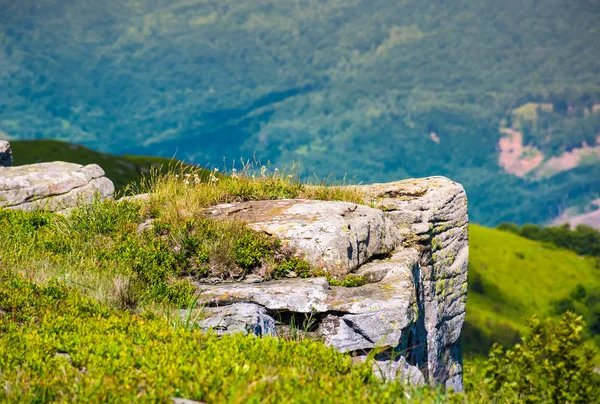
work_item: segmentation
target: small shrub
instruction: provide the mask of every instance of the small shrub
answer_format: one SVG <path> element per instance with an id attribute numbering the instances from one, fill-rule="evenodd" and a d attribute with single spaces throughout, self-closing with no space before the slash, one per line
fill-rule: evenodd
<path id="1" fill-rule="evenodd" d="M 555 314 L 561 315 L 567 312 L 576 312 L 576 308 L 574 302 L 569 298 L 563 298 L 553 302 L 553 310 Z"/>
<path id="2" fill-rule="evenodd" d="M 519 232 L 519 228 L 517 224 L 513 223 L 505 222 L 501 222 L 496 228 L 499 230 L 510 232 L 516 234 L 520 233 Z"/>
<path id="3" fill-rule="evenodd" d="M 586 298 L 587 294 L 587 290 L 586 289 L 583 285 L 579 284 L 578 284 L 572 292 L 571 291 L 570 297 L 575 300 L 578 301 L 582 301 Z"/>
<path id="4" fill-rule="evenodd" d="M 272 276 L 276 279 L 287 276 L 291 272 L 295 272 L 298 277 L 303 278 L 309 278 L 312 274 L 310 264 L 304 260 L 300 259 L 296 257 L 290 257 L 276 264 L 275 264 Z"/>
<path id="5" fill-rule="evenodd" d="M 352 287 L 357 287 L 362 286 L 368 283 L 366 277 L 362 276 L 349 275 L 341 280 L 339 280 L 329 277 L 328 280 L 329 285 L 333 286 Z"/>
<path id="6" fill-rule="evenodd" d="M 109 234 L 120 230 L 124 230 L 123 227 L 129 224 L 137 224 L 140 219 L 140 205 L 135 203 L 125 201 L 119 202 L 112 200 L 100 200 L 96 199 L 90 204 L 82 204 L 71 211 L 67 218 L 67 227 L 71 232 L 91 236 L 99 234 Z"/>
<path id="7" fill-rule="evenodd" d="M 174 280 L 167 284 L 165 295 L 166 300 L 175 306 L 182 308 L 186 308 L 189 304 L 196 291 L 196 287 L 193 283 L 186 279 L 177 279 L 179 280 Z"/>
<path id="8" fill-rule="evenodd" d="M 277 244 L 274 240 L 265 235 L 257 233 L 247 232 L 234 240 L 233 258 L 236 264 L 242 268 L 248 270 L 258 266 L 265 257 L 272 255 L 273 251 Z"/>
<path id="9" fill-rule="evenodd" d="M 549 402 L 590 403 L 600 399 L 597 377 L 594 373 L 594 362 L 595 351 L 589 343 L 583 343 L 582 332 L 585 326 L 583 319 L 568 311 L 558 323 L 548 320 L 543 323 L 535 317 L 529 320 L 528 325 L 530 334 L 523 338 L 523 342 L 506 351 L 497 344 L 491 350 L 485 370 L 485 385 L 490 397 L 507 402 Z"/>

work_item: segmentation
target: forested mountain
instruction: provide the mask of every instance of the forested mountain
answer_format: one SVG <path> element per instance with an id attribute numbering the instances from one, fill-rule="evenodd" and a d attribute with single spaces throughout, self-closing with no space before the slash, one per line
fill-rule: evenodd
<path id="1" fill-rule="evenodd" d="M 280 167 L 299 160 L 307 174 L 356 175 L 356 182 L 388 181 L 413 176 L 446 175 L 466 185 L 472 220 L 491 225 L 502 221 L 547 223 L 570 207 L 583 207 L 600 196 L 600 0 L 417 1 L 413 0 L 213 0 L 109 0 L 94 2 L 87 0 L 0 0 L 0 130 L 14 139 L 64 139 L 107 152 L 172 156 L 206 166 L 254 156 Z"/>

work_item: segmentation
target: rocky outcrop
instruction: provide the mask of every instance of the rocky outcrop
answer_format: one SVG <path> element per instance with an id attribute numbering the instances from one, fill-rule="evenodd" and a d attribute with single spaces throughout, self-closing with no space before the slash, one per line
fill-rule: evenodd
<path id="1" fill-rule="evenodd" d="M 439 381 L 456 390 L 462 390 L 462 355 L 459 343 L 460 334 L 465 317 L 467 285 L 468 257 L 468 221 L 466 193 L 461 185 L 441 177 L 433 177 L 424 179 L 402 181 L 386 184 L 376 184 L 364 187 L 365 193 L 371 198 L 375 199 L 388 218 L 394 222 L 399 232 L 404 238 L 403 245 L 411 245 L 419 250 L 417 298 L 421 315 L 417 324 L 416 331 L 419 342 L 416 361 L 425 365 L 429 381 Z"/>
<path id="2" fill-rule="evenodd" d="M 289 246 L 303 252 L 307 260 L 314 266 L 326 268 L 330 273 L 346 273 L 354 270 L 374 257 L 391 253 L 399 241 L 399 236 L 392 222 L 378 209 L 346 202 L 329 202 L 310 200 L 277 200 L 273 201 L 256 201 L 215 206 L 209 214 L 214 218 L 238 218 L 250 223 L 255 230 L 276 236 Z"/>
<path id="3" fill-rule="evenodd" d="M 0 140 L 0 169 L 3 167 L 8 167 L 12 165 L 12 155 L 11 148 L 9 142 L 4 140 Z"/>
<path id="4" fill-rule="evenodd" d="M 362 276 L 371 283 L 353 288 L 330 286 L 326 278 L 294 279 L 247 284 L 243 283 L 200 285 L 200 301 L 205 307 L 200 327 L 207 328 L 213 324 L 218 332 L 231 332 L 242 329 L 257 334 L 276 334 L 295 324 L 340 351 L 349 353 L 359 362 L 375 349 L 373 367 L 376 372 L 387 379 L 401 378 L 411 383 L 441 383 L 458 391 L 462 390 L 462 358 L 458 340 L 465 317 L 468 260 L 467 201 L 463 186 L 441 177 L 428 178 L 360 187 L 369 206 L 350 203 L 297 200 L 246 202 L 216 206 L 206 215 L 219 219 L 235 217 L 246 221 L 253 229 L 277 236 L 312 264 L 333 276 Z M 273 328 L 264 324 L 276 324 Z"/>
<path id="5" fill-rule="evenodd" d="M 77 164 L 61 162 L 53 162 L 11 167 L 0 168 L 0 207 L 15 209 L 30 210 L 42 208 L 52 211 L 59 211 L 73 207 L 79 203 L 90 203 L 95 197 L 106 198 L 112 197 L 114 190 L 114 184 L 104 176 L 104 171 L 96 164 L 84 166 Z"/>

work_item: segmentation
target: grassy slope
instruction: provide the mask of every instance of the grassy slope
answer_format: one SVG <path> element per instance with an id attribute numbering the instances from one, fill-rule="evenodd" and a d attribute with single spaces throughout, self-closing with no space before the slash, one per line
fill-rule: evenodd
<path id="1" fill-rule="evenodd" d="M 578 284 L 582 284 L 589 292 L 600 287 L 600 272 L 594 259 L 581 257 L 570 251 L 558 249 L 505 232 L 474 225 L 470 225 L 470 289 L 467 306 L 467 323 L 465 337 L 465 352 L 485 351 L 486 345 L 492 341 L 510 343 L 515 336 L 511 330 L 524 331 L 524 319 L 535 314 L 542 316 L 553 314 L 553 302 L 562 298 L 567 298 L 571 292 Z M 483 285 L 483 293 L 477 293 L 472 282 L 479 276 Z"/>

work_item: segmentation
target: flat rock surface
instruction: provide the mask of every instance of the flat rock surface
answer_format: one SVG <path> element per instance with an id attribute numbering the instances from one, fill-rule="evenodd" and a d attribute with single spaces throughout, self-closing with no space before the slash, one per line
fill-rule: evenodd
<path id="1" fill-rule="evenodd" d="M 0 207 L 28 210 L 42 207 L 53 211 L 66 209 L 74 206 L 79 202 L 91 202 L 96 195 L 102 198 L 107 198 L 112 196 L 114 192 L 114 184 L 104 176 L 104 171 L 96 164 L 84 166 L 77 164 L 61 162 L 53 162 L 3 168 L 0 172 Z"/>
<path id="2" fill-rule="evenodd" d="M 253 229 L 277 236 L 286 244 L 303 254 L 305 259 L 316 267 L 323 268 L 332 273 L 345 273 L 353 271 L 373 257 L 391 252 L 399 243 L 401 239 L 392 222 L 386 218 L 381 210 L 354 203 L 306 200 L 277 200 L 275 201 L 257 201 L 218 205 L 210 209 L 209 216 L 216 218 L 239 218 L 248 223 Z"/>

